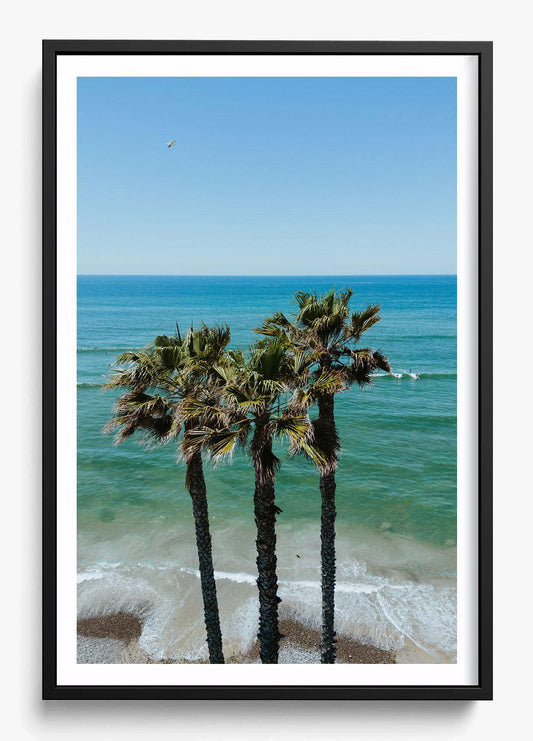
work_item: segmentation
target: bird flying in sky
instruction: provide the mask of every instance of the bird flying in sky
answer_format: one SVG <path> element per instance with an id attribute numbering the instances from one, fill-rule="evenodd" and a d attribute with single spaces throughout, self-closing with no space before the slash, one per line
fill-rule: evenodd
<path id="1" fill-rule="evenodd" d="M 168 142 L 167 147 L 171 147 L 176 145 L 176 144 L 175 140 L 172 140 Z"/>

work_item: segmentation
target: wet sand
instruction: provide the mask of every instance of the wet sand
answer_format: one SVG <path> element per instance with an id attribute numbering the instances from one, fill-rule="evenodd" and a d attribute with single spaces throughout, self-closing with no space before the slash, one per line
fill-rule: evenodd
<path id="1" fill-rule="evenodd" d="M 77 626 L 78 640 L 78 663 L 138 663 L 142 664 L 157 663 L 188 663 L 170 659 L 159 661 L 152 660 L 138 645 L 138 640 L 142 632 L 143 619 L 130 613 L 120 612 L 116 613 L 78 620 Z M 280 620 L 280 632 L 285 635 L 280 644 L 280 663 L 320 663 L 320 633 L 291 620 Z M 337 641 L 337 663 L 372 664 L 387 664 L 396 663 L 396 653 L 369 645 L 365 645 L 339 635 Z M 247 654 L 232 654 L 226 657 L 226 663 L 259 663 L 259 647 L 257 643 Z"/>
<path id="2" fill-rule="evenodd" d="M 97 638 L 106 638 L 119 640 L 127 644 L 139 638 L 142 632 L 143 621 L 137 616 L 126 612 L 120 612 L 112 614 L 77 620 L 77 632 L 78 636 Z"/>

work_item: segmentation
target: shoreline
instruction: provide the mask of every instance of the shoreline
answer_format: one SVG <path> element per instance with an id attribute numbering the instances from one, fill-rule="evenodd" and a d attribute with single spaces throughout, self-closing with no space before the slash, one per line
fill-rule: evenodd
<path id="1" fill-rule="evenodd" d="M 208 663 L 205 659 L 192 662 L 173 659 L 153 660 L 143 651 L 138 642 L 142 632 L 143 620 L 133 613 L 119 612 L 113 614 L 77 619 L 78 663 L 115 664 L 155 664 Z M 280 663 L 320 663 L 320 632 L 289 619 L 280 619 L 280 631 L 284 636 L 280 643 Z M 387 650 L 338 635 L 337 640 L 337 663 L 372 664 L 397 664 L 397 653 L 393 650 Z M 257 642 L 249 651 L 241 654 L 234 653 L 226 657 L 226 663 L 250 664 L 259 662 L 259 646 Z"/>

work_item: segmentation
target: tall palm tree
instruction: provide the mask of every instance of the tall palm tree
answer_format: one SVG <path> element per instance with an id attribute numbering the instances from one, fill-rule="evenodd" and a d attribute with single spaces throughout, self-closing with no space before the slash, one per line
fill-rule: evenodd
<path id="1" fill-rule="evenodd" d="M 314 422 L 315 442 L 320 449 L 329 451 L 326 464 L 320 463 L 321 521 L 321 565 L 322 621 L 321 663 L 334 663 L 336 654 L 334 620 L 336 565 L 335 542 L 335 495 L 336 487 L 335 472 L 338 461 L 339 440 L 334 413 L 334 395 L 356 383 L 362 387 L 371 384 L 373 372 L 378 368 L 390 372 L 390 365 L 386 357 L 378 350 L 357 347 L 363 333 L 380 320 L 379 305 L 369 306 L 362 311 L 351 311 L 349 303 L 354 291 L 348 289 L 341 291 L 332 290 L 322 295 L 300 291 L 295 294 L 298 311 L 292 322 L 281 311 L 267 319 L 257 333 L 277 338 L 286 337 L 296 352 L 306 351 L 312 355 L 316 363 L 308 392 L 310 399 L 317 401 L 318 417 Z"/>
<path id="2" fill-rule="evenodd" d="M 257 533 L 256 537 L 259 602 L 259 630 L 260 656 L 262 663 L 278 664 L 280 635 L 278 617 L 278 606 L 281 601 L 278 595 L 275 518 L 282 511 L 275 505 L 275 479 L 281 463 L 273 451 L 274 440 L 282 435 L 289 438 L 291 452 L 303 451 L 313 459 L 325 463 L 325 459 L 314 443 L 313 430 L 306 412 L 305 401 L 292 391 L 304 377 L 307 366 L 303 357 L 288 354 L 286 343 L 275 339 L 258 343 L 247 358 L 242 352 L 227 353 L 225 366 L 217 368 L 226 385 L 223 405 L 218 410 L 218 422 L 213 416 L 213 423 L 192 431 L 186 444 L 190 450 L 209 449 L 215 458 L 231 454 L 237 445 L 246 447 L 251 456 L 255 474 L 254 511 Z M 183 403 L 185 416 L 202 414 L 198 400 L 192 399 Z"/>
<path id="3" fill-rule="evenodd" d="M 197 398 L 212 403 L 221 390 L 221 384 L 212 371 L 214 364 L 220 361 L 230 338 L 229 327 L 208 327 L 204 325 L 198 330 L 191 329 L 183 339 L 177 327 L 177 337 L 159 336 L 145 350 L 125 353 L 117 358 L 118 367 L 106 388 L 128 388 L 127 392 L 120 396 L 115 404 L 113 417 L 106 426 L 106 431 L 116 431 L 116 440 L 119 444 L 137 431 L 143 432 L 147 438 L 159 443 L 165 443 L 176 439 L 183 429 L 182 453 L 186 463 L 186 483 L 192 502 L 207 639 L 210 663 L 224 663 L 221 632 L 213 563 L 206 491 L 201 450 L 188 451 L 186 444 L 189 435 L 198 427 L 210 421 L 206 412 L 182 418 L 181 405 L 184 398 Z"/>

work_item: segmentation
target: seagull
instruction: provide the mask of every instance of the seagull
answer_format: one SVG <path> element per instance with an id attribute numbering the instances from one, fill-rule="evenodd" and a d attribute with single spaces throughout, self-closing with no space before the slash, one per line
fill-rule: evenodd
<path id="1" fill-rule="evenodd" d="M 176 145 L 176 141 L 174 140 L 170 140 L 172 141 L 168 142 L 167 147 L 169 147 L 169 148 Z"/>

